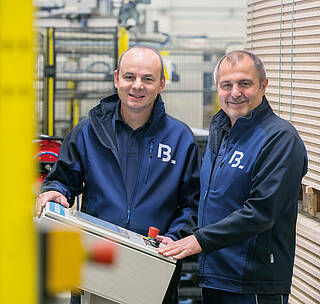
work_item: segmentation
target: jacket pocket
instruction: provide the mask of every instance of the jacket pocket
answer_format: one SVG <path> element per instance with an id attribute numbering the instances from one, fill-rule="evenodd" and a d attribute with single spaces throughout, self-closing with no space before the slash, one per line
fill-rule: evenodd
<path id="1" fill-rule="evenodd" d="M 147 163 L 146 174 L 144 182 L 144 184 L 147 184 L 151 170 L 152 161 L 153 155 L 153 150 L 154 144 L 152 140 L 149 145 L 148 154 L 148 159 Z"/>
<path id="2" fill-rule="evenodd" d="M 247 255 L 246 258 L 246 262 L 244 272 L 244 277 L 247 278 L 249 277 L 249 279 L 251 275 L 254 271 L 254 261 L 256 246 L 256 242 L 258 235 L 257 235 L 249 240 Z"/>

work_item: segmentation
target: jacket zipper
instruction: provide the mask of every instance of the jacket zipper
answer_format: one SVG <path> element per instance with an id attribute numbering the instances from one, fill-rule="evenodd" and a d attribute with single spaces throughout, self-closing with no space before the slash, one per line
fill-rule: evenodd
<path id="1" fill-rule="evenodd" d="M 216 181 L 217 181 L 221 171 L 221 169 L 228 157 L 229 153 L 226 153 L 223 159 L 220 163 L 216 171 L 215 177 L 213 179 L 213 189 L 216 190 Z"/>
<path id="2" fill-rule="evenodd" d="M 209 191 L 212 179 L 213 178 L 213 183 L 213 189 L 215 189 L 215 183 L 217 179 L 218 178 L 214 178 L 213 177 L 213 173 L 215 165 L 212 163 L 210 175 L 208 185 L 206 190 L 203 196 L 203 202 L 205 201 Z M 226 153 L 223 159 L 219 165 L 218 170 L 219 173 L 220 169 L 223 165 L 228 157 L 229 153 Z M 202 217 L 202 222 L 204 219 L 204 214 Z M 203 226 L 203 221 L 202 224 Z"/>
<path id="3" fill-rule="evenodd" d="M 127 223 L 125 224 L 128 224 L 130 220 L 130 218 L 131 212 L 129 208 L 127 211 Z"/>
<path id="4" fill-rule="evenodd" d="M 127 220 L 126 224 L 128 225 L 130 221 L 131 217 L 131 209 L 132 203 L 134 200 L 136 194 L 137 184 L 139 180 L 139 178 L 141 174 L 141 164 L 140 162 L 139 169 L 139 170 L 136 182 L 135 187 L 129 202 L 128 203 L 127 216 Z M 148 167 L 148 172 L 151 163 L 153 148 L 153 142 L 151 142 L 149 146 L 149 150 Z M 146 178 L 147 180 L 147 177 Z"/>
<path id="5" fill-rule="evenodd" d="M 208 192 L 209 192 L 209 190 L 210 186 L 212 177 L 213 170 L 214 168 L 214 164 L 211 165 L 210 175 L 206 191 L 205 192 L 202 199 L 204 205 Z M 203 226 L 204 216 L 204 212 L 205 208 L 203 208 L 202 221 L 201 225 Z"/>
<path id="6" fill-rule="evenodd" d="M 144 184 L 146 184 L 148 180 L 151 168 L 151 164 L 153 151 L 154 144 L 152 140 L 149 145 L 149 154 L 147 166 L 146 176 L 145 179 Z"/>
<path id="7" fill-rule="evenodd" d="M 209 191 L 210 186 L 212 178 L 213 178 L 213 174 L 214 168 L 215 167 L 213 163 L 212 165 L 211 172 L 210 171 L 210 176 L 208 184 L 207 189 L 204 194 L 203 198 L 203 202 L 205 200 Z M 228 157 L 228 153 L 227 153 L 224 158 L 219 165 L 219 169 L 221 168 Z M 214 178 L 214 183 L 215 185 L 216 178 Z"/>

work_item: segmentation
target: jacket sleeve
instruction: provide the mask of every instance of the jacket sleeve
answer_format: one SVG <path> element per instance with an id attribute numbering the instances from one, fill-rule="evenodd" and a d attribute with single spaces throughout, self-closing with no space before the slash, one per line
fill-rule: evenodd
<path id="1" fill-rule="evenodd" d="M 179 206 L 173 221 L 170 225 L 168 231 L 165 235 L 175 240 L 182 238 L 189 235 L 193 234 L 192 229 L 196 224 L 197 220 L 198 204 L 200 192 L 200 176 L 201 154 L 200 150 L 197 144 L 194 141 L 190 146 L 187 154 L 185 168 L 184 173 L 180 182 L 179 195 Z"/>
<path id="2" fill-rule="evenodd" d="M 251 183 L 250 194 L 247 200 L 243 203 L 243 207 L 235 211 L 218 222 L 206 226 L 195 231 L 194 234 L 198 241 L 204 252 L 209 252 L 230 246 L 271 229 L 277 221 L 280 215 L 292 204 L 296 202 L 301 183 L 302 177 L 306 174 L 307 168 L 307 158 L 305 148 L 299 136 L 289 131 L 283 131 L 270 138 L 261 151 L 256 161 L 251 174 Z"/>
<path id="3" fill-rule="evenodd" d="M 79 128 L 77 125 L 65 138 L 61 146 L 58 159 L 41 186 L 41 192 L 44 192 L 52 190 L 57 191 L 63 194 L 67 199 L 71 207 L 74 202 L 75 196 L 79 195 L 83 190 L 83 183 L 84 181 L 81 168 L 81 162 L 78 144 L 77 145 L 77 140 L 79 133 Z"/>

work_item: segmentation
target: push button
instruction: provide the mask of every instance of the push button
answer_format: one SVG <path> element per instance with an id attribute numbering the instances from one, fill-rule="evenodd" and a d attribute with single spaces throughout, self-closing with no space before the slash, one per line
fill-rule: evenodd
<path id="1" fill-rule="evenodd" d="M 156 238 L 160 231 L 158 228 L 154 227 L 149 227 L 148 234 L 148 240 L 149 240 L 151 245 L 154 247 L 159 247 L 159 242 Z"/>
<path id="2" fill-rule="evenodd" d="M 157 238 L 155 237 L 159 234 L 160 230 L 158 228 L 154 227 L 149 227 L 148 236 L 153 238 Z"/>

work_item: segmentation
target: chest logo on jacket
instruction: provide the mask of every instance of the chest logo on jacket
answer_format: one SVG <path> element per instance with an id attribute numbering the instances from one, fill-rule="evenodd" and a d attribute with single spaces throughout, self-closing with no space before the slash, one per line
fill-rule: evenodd
<path id="1" fill-rule="evenodd" d="M 231 167 L 239 167 L 237 168 L 242 169 L 245 167 L 242 165 L 240 165 L 240 162 L 244 155 L 244 153 L 239 151 L 234 151 L 234 152 L 231 158 L 228 163 L 231 164 Z"/>
<path id="2" fill-rule="evenodd" d="M 169 160 L 172 164 L 176 164 L 176 160 L 171 159 L 171 152 L 172 150 L 170 146 L 165 144 L 159 143 L 158 150 L 157 158 L 158 157 L 159 159 L 160 157 L 162 162 L 169 162 Z"/>

